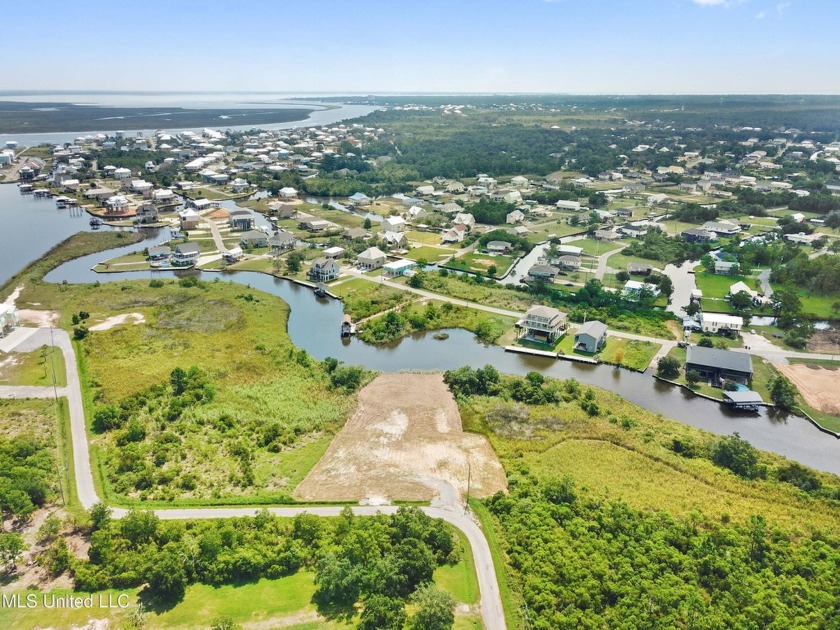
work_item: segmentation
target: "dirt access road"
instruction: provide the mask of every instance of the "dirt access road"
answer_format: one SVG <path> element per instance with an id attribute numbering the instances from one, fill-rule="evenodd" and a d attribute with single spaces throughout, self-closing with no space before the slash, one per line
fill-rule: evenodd
<path id="1" fill-rule="evenodd" d="M 440 505 L 464 504 L 469 476 L 470 496 L 487 497 L 507 487 L 503 468 L 487 439 L 480 435 L 464 433 L 456 403 L 440 374 L 397 373 L 380 375 L 360 392 L 357 410 L 331 444 L 326 453 L 295 490 L 296 499 L 310 501 L 360 501 L 371 504 L 383 504 L 395 500 L 431 501 Z"/>
<path id="2" fill-rule="evenodd" d="M 840 416 L 840 390 L 838 386 L 840 382 L 840 369 L 829 369 L 812 365 L 802 364 L 792 364 L 775 366 L 794 383 L 810 406 L 826 413 Z"/>

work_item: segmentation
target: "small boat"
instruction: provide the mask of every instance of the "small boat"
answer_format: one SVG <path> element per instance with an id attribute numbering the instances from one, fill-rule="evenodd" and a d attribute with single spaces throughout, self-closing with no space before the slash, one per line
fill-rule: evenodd
<path id="1" fill-rule="evenodd" d="M 318 283 L 314 289 L 314 292 L 317 297 L 327 297 L 328 294 L 326 285 L 323 283 Z"/>
<path id="2" fill-rule="evenodd" d="M 94 217 L 89 221 L 89 225 L 94 229 L 99 229 L 103 224 L 102 220 L 96 217 Z"/>
<path id="3" fill-rule="evenodd" d="M 354 327 L 350 315 L 346 314 L 343 317 L 341 325 L 341 337 L 349 337 L 354 331 Z"/>

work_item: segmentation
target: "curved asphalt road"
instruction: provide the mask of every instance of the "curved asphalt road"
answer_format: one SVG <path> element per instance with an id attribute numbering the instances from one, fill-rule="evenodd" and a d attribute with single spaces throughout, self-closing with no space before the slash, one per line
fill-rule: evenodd
<path id="1" fill-rule="evenodd" d="M 504 613 L 490 549 L 485 536 L 474 519 L 464 513 L 463 507 L 451 503 L 447 505 L 420 507 L 428 516 L 444 520 L 464 533 L 472 549 L 480 591 L 480 608 L 485 630 L 506 630 Z M 69 335 L 65 330 L 52 329 L 52 343 L 61 349 L 66 365 L 67 387 L 57 389 L 58 395 L 68 397 L 76 483 L 79 502 L 87 510 L 100 501 L 93 482 L 80 383 L 75 354 Z M 182 520 L 254 516 L 263 507 L 239 508 L 193 508 L 154 510 L 160 519 Z M 343 506 L 307 507 L 280 507 L 266 508 L 273 514 L 283 517 L 292 517 L 305 513 L 321 516 L 338 516 Z M 29 398 L 51 398 L 55 393 L 53 387 L 0 387 L 0 397 Z M 353 513 L 362 516 L 396 513 L 398 506 L 351 506 Z M 24 343 L 34 349 L 50 342 L 50 330 L 41 329 Z M 112 508 L 112 516 L 122 518 L 129 511 L 122 508 Z"/>

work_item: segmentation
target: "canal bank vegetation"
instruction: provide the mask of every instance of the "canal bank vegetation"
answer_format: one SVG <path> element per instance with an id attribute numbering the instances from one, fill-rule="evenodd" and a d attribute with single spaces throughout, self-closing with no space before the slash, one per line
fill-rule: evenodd
<path id="1" fill-rule="evenodd" d="M 43 278 L 53 269 L 74 259 L 109 249 L 139 243 L 145 236 L 136 232 L 79 232 L 53 247 L 42 257 L 32 262 L 16 274 L 0 287 L 0 299 L 6 298 L 17 286 L 24 285 L 26 289 L 18 302 L 18 306 L 29 303 L 37 302 L 40 308 L 54 308 L 50 303 L 41 303 L 41 298 L 46 299 L 67 287 L 43 282 Z"/>
<path id="2" fill-rule="evenodd" d="M 648 412 L 609 392 L 532 373 L 524 377 L 503 376 L 489 366 L 479 370 L 464 368 L 447 372 L 445 378 L 457 398 L 465 429 L 486 434 L 506 468 L 510 495 L 499 494 L 483 502 L 490 514 L 484 525 L 493 527 L 516 608 L 527 611 L 534 628 L 618 627 L 631 618 L 633 626 L 688 627 L 690 618 L 714 620 L 708 627 L 737 627 L 746 617 L 763 626 L 771 620 L 790 626 L 803 615 L 822 620 L 832 609 L 825 604 L 839 586 L 835 567 L 840 558 L 840 480 L 834 475 L 817 472 L 773 454 L 758 451 L 736 435 L 721 438 Z M 807 579 L 808 589 L 795 587 Z"/>
<path id="3" fill-rule="evenodd" d="M 289 493 L 317 461 L 353 405 L 355 387 L 364 384 L 370 375 L 362 369 L 348 381 L 334 378 L 335 367 L 318 362 L 292 344 L 286 332 L 289 307 L 279 298 L 235 284 L 186 278 L 179 281 L 126 282 L 68 287 L 63 295 L 73 311 L 84 310 L 96 321 L 124 313 L 141 313 L 145 324 L 121 324 L 109 329 L 77 335 L 77 351 L 89 408 L 92 452 L 101 495 L 110 502 L 264 503 L 289 501 Z M 339 377 L 350 368 L 340 368 Z"/>
<path id="4" fill-rule="evenodd" d="M 494 343 L 507 331 L 513 327 L 516 318 L 493 314 L 439 300 L 425 300 L 415 302 L 365 322 L 357 335 L 361 340 L 371 343 L 387 343 L 417 332 L 455 328 L 462 328 L 474 333 L 479 340 L 485 343 Z"/>

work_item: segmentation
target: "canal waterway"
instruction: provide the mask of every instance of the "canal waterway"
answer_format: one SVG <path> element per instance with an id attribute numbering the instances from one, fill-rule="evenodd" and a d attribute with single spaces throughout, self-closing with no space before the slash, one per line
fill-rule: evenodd
<path id="1" fill-rule="evenodd" d="M 431 333 L 419 333 L 387 345 L 373 346 L 355 339 L 343 341 L 338 334 L 343 311 L 341 301 L 316 298 L 310 289 L 285 280 L 253 272 L 234 273 L 153 271 L 98 274 L 90 270 L 97 262 L 156 244 L 168 237 L 168 230 L 147 230 L 146 242 L 75 259 L 50 272 L 45 279 L 51 282 L 106 282 L 197 274 L 206 280 L 231 281 L 276 295 L 292 307 L 287 329 L 293 342 L 319 360 L 331 356 L 345 362 L 384 372 L 427 370 L 441 371 L 468 365 L 476 367 L 491 364 L 504 373 L 523 375 L 531 371 L 538 371 L 555 378 L 574 378 L 583 383 L 613 391 L 632 403 L 681 422 L 722 435 L 736 431 L 757 447 L 784 455 L 818 469 L 840 474 L 840 441 L 822 433 L 804 419 L 764 410 L 758 415 L 734 414 L 719 404 L 697 397 L 682 389 L 655 380 L 651 376 L 603 365 L 595 366 L 504 352 L 502 348 L 477 342 L 473 334 L 459 329 L 448 330 L 449 339 L 436 341 Z M 28 262 L 39 257 L 51 247 L 79 229 L 88 229 L 87 217 L 74 217 L 55 209 L 54 201 L 21 200 L 16 186 L 1 186 L 0 191 L 0 278 L 7 279 Z M 18 226 L 16 231 L 5 228 L 10 225 Z"/>

